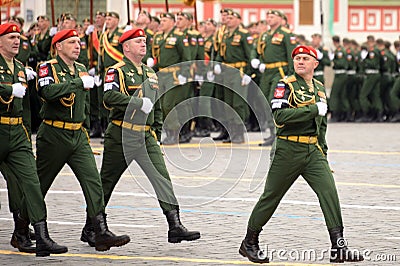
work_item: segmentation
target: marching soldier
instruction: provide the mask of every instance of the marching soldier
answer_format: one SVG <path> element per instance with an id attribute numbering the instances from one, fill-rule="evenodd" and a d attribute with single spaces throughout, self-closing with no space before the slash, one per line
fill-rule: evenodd
<path id="1" fill-rule="evenodd" d="M 329 233 L 332 246 L 331 248 L 330 261 L 338 263 L 363 261 L 363 257 L 359 251 L 355 252 L 349 250 L 343 237 L 343 225 L 339 200 L 333 176 L 326 158 L 328 149 L 325 137 L 327 124 L 327 105 L 326 92 L 323 84 L 313 78 L 313 72 L 318 64 L 316 50 L 309 46 L 297 46 L 292 53 L 294 64 L 295 74 L 280 80 L 277 84 L 271 101 L 273 114 L 277 127 L 276 149 L 271 162 L 263 193 L 255 206 L 249 219 L 246 235 L 240 246 L 239 253 L 253 262 L 260 263 L 268 263 L 269 259 L 262 249 L 260 250 L 258 238 L 263 226 L 269 221 L 281 200 L 288 190 L 299 176 L 303 176 L 317 194 Z"/>
<path id="2" fill-rule="evenodd" d="M 367 49 L 361 52 L 361 62 L 365 75 L 365 79 L 359 95 L 359 100 L 362 112 L 362 117 L 358 120 L 359 122 L 382 121 L 383 117 L 383 106 L 380 95 L 381 70 L 384 63 L 383 58 L 380 52 L 377 48 L 375 44 L 375 38 L 370 34 L 367 38 Z"/>
<path id="3" fill-rule="evenodd" d="M 146 34 L 146 43 L 147 51 L 146 55 L 143 59 L 143 63 L 147 64 L 150 68 L 154 66 L 154 60 L 152 57 L 152 45 L 154 32 L 149 28 L 149 24 L 150 24 L 152 20 L 152 15 L 151 17 L 150 13 L 143 9 L 139 12 L 139 13 L 137 18 L 135 22 L 136 27 L 144 30 Z"/>
<path id="4" fill-rule="evenodd" d="M 347 75 L 346 88 L 344 96 L 347 98 L 348 105 L 343 105 L 344 110 L 339 118 L 339 121 L 349 122 L 353 122 L 354 120 L 353 116 L 352 103 L 354 103 L 354 99 L 358 98 L 357 90 L 355 85 L 356 81 L 356 76 L 357 66 L 356 57 L 357 57 L 356 53 L 351 46 L 351 41 L 347 38 L 343 38 L 343 46 L 346 52 L 346 57 L 348 64 L 348 68 L 346 73 Z"/>
<path id="5" fill-rule="evenodd" d="M 291 52 L 296 46 L 296 37 L 289 29 L 282 25 L 284 16 L 283 13 L 277 10 L 269 10 L 267 13 L 267 22 L 270 28 L 267 32 L 262 33 L 258 40 L 256 53 L 252 55 L 251 66 L 256 69 L 258 68 L 262 74 L 260 82 L 260 87 L 268 103 L 271 101 L 275 84 L 282 78 L 293 73 L 293 61 L 291 57 Z M 270 138 L 265 139 L 264 143 L 258 144 L 261 146 L 271 146 L 275 139 L 274 127 L 271 115 L 267 109 L 268 119 L 268 126 L 270 133 Z"/>
<path id="6" fill-rule="evenodd" d="M 334 53 L 330 55 L 333 65 L 334 72 L 335 74 L 329 101 L 330 107 L 331 117 L 330 122 L 338 122 L 344 111 L 349 109 L 349 100 L 347 97 L 346 91 L 347 71 L 348 67 L 347 54 L 345 48 L 341 44 L 339 36 L 333 36 L 332 39 L 335 49 Z"/>
<path id="7" fill-rule="evenodd" d="M 247 118 L 249 114 L 247 103 L 247 94 L 248 86 L 251 81 L 250 73 L 250 69 L 248 65 L 253 45 L 253 38 L 249 35 L 248 31 L 240 27 L 241 17 L 239 13 L 229 10 L 226 22 L 226 27 L 218 53 L 216 61 L 221 61 L 223 65 L 217 64 L 214 68 L 214 73 L 218 75 L 222 73 L 222 82 L 225 86 L 224 91 L 224 102 L 237 112 L 235 114 L 230 111 L 225 112 L 227 121 L 227 125 L 230 129 L 231 134 L 229 138 L 223 141 L 225 143 L 242 143 L 245 141 L 244 136 L 244 128 L 243 124 Z"/>
<path id="8" fill-rule="evenodd" d="M 393 86 L 390 92 L 391 97 L 390 106 L 390 113 L 391 111 L 390 120 L 392 122 L 399 122 L 400 120 L 400 67 L 400 40 L 399 42 L 398 40 L 394 42 L 394 46 L 396 53 L 397 70 L 394 75 L 395 81 Z"/>
<path id="9" fill-rule="evenodd" d="M 4 163 L 10 169 L 12 169 L 14 175 L 6 176 L 9 178 L 16 178 L 12 182 L 8 182 L 9 189 L 13 191 L 21 189 L 24 197 L 20 196 L 14 201 L 18 202 L 24 199 L 14 214 L 15 228 L 13 238 L 16 237 L 15 242 L 18 248 L 25 252 L 32 252 L 28 225 L 30 221 L 33 225 L 35 230 L 36 248 L 36 256 L 49 256 L 50 253 L 55 254 L 64 253 L 68 251 L 67 247 L 58 245 L 49 237 L 46 219 L 46 207 L 44 202 L 44 198 L 40 190 L 40 185 L 36 169 L 36 165 L 32 150 L 32 146 L 29 134 L 23 124 L 22 118 L 23 106 L 22 104 L 27 85 L 27 78 L 24 66 L 14 58 L 18 53 L 20 41 L 20 30 L 16 24 L 7 23 L 0 25 L 0 74 L 2 77 L 2 81 L 0 85 L 0 136 L 2 144 L 0 150 L 0 164 Z M 19 183 L 20 188 L 12 187 Z"/>
<path id="10" fill-rule="evenodd" d="M 46 16 L 38 16 L 37 18 L 38 26 L 40 33 L 35 36 L 36 45 L 38 49 L 38 60 L 39 62 L 44 61 L 46 61 L 50 53 L 51 44 L 50 27 L 50 22 L 48 17 Z"/>
<path id="11" fill-rule="evenodd" d="M 161 137 L 162 123 L 162 111 L 158 100 L 159 94 L 158 79 L 154 71 L 142 63 L 142 59 L 146 54 L 146 37 L 143 28 L 126 31 L 119 40 L 123 47 L 124 57 L 122 61 L 109 68 L 106 74 L 104 88 L 104 102 L 111 110 L 110 117 L 111 121 L 108 126 L 105 137 L 104 150 L 101 173 L 105 204 L 107 205 L 115 186 L 130 163 L 135 160 L 143 170 L 149 179 L 158 197 L 159 203 L 166 217 L 169 226 L 168 237 L 168 243 L 178 243 L 183 240 L 192 241 L 200 238 L 200 232 L 187 230 L 181 223 L 179 215 L 179 207 L 163 157 L 158 141 Z M 86 225 L 84 231 L 91 227 Z"/>
<path id="12" fill-rule="evenodd" d="M 312 38 L 311 45 L 317 52 L 317 58 L 319 62 L 318 66 L 317 67 L 314 71 L 314 78 L 324 84 L 324 70 L 325 66 L 330 66 L 331 62 L 329 58 L 328 50 L 323 47 L 322 44 L 322 37 L 320 34 L 316 33 L 311 36 Z"/>
<path id="13" fill-rule="evenodd" d="M 103 34 L 105 30 L 105 21 L 106 13 L 98 10 L 95 14 L 95 18 L 94 25 L 89 25 L 85 33 L 88 37 L 89 49 L 93 49 L 88 54 L 90 68 L 88 72 L 90 76 L 94 76 L 97 81 L 94 88 L 90 92 L 90 138 L 98 138 L 102 137 L 103 130 L 101 120 L 100 112 L 103 108 L 103 105 L 101 96 L 103 93 L 103 88 L 101 84 L 102 79 L 100 75 L 101 55 L 100 41 Z"/>
<path id="14" fill-rule="evenodd" d="M 179 130 L 183 121 L 179 121 L 179 117 L 177 112 L 174 108 L 176 105 L 186 99 L 186 93 L 182 93 L 182 85 L 186 84 L 190 74 L 189 65 L 183 66 L 172 66 L 174 65 L 191 60 L 191 53 L 189 41 L 185 38 L 184 34 L 175 27 L 175 16 L 171 13 L 164 13 L 160 15 L 161 20 L 160 27 L 160 31 L 154 35 L 152 51 L 152 55 L 157 61 L 156 68 L 159 69 L 158 76 L 160 80 L 161 105 L 163 109 L 163 116 L 165 120 L 169 114 L 171 118 L 163 125 L 166 131 L 167 137 L 162 143 L 168 145 L 177 144 L 179 140 Z"/>
<path id="15" fill-rule="evenodd" d="M 115 236 L 107 227 L 103 192 L 100 177 L 90 145 L 86 129 L 89 125 L 89 91 L 94 85 L 94 78 L 89 76 L 84 65 L 76 62 L 80 52 L 80 40 L 76 30 L 68 29 L 60 31 L 53 37 L 52 44 L 58 54 L 55 59 L 46 62 L 40 65 L 39 69 L 38 92 L 44 101 L 41 112 L 43 120 L 37 135 L 37 168 L 42 192 L 45 196 L 59 172 L 65 164 L 69 165 L 79 181 L 85 197 L 88 215 L 94 228 L 96 251 L 108 251 L 111 247 L 124 245 L 130 241 L 129 235 Z"/>

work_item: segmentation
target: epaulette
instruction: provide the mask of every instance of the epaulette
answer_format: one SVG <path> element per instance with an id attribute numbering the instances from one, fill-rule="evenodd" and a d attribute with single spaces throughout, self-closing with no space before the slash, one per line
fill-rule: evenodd
<path id="1" fill-rule="evenodd" d="M 53 64 L 57 64 L 58 63 L 57 59 L 53 58 L 55 59 L 52 59 L 46 62 L 47 63 Z"/>
<path id="2" fill-rule="evenodd" d="M 76 62 L 75 60 L 76 65 L 83 67 L 85 67 L 85 65 L 79 62 Z"/>
<path id="3" fill-rule="evenodd" d="M 179 36 L 182 36 L 184 33 L 179 30 L 180 29 L 175 29 L 173 33 Z"/>
<path id="4" fill-rule="evenodd" d="M 321 48 L 325 51 L 329 51 L 329 49 L 330 48 L 326 47 Z"/>
<path id="5" fill-rule="evenodd" d="M 122 29 L 118 29 L 118 33 L 124 33 L 124 30 Z"/>
<path id="6" fill-rule="evenodd" d="M 243 28 L 239 28 L 239 32 L 241 32 L 247 34 L 248 32 L 248 30 Z"/>
<path id="7" fill-rule="evenodd" d="M 154 35 L 154 33 L 150 28 L 149 30 L 147 27 L 146 32 L 152 35 Z"/>
<path id="8" fill-rule="evenodd" d="M 319 85 L 324 86 L 324 84 L 320 81 L 316 79 L 313 80 Z"/>
<path id="9" fill-rule="evenodd" d="M 157 35 L 162 35 L 164 33 L 162 31 L 158 31 L 154 34 Z"/>
<path id="10" fill-rule="evenodd" d="M 22 35 L 20 35 L 20 38 L 23 40 L 29 40 L 26 36 Z"/>
<path id="11" fill-rule="evenodd" d="M 23 65 L 23 63 L 17 59 L 15 58 L 14 58 L 16 62 L 22 65 Z"/>
<path id="12" fill-rule="evenodd" d="M 292 76 L 286 77 L 280 80 L 287 84 L 290 83 L 291 83 L 297 80 L 295 76 L 294 75 L 290 75 Z"/>
<path id="13" fill-rule="evenodd" d="M 199 31 L 192 29 L 194 30 L 188 30 L 188 33 L 192 35 L 198 35 L 201 33 Z"/>
<path id="14" fill-rule="evenodd" d="M 126 64 L 124 61 L 120 61 L 122 62 L 119 62 L 110 67 L 111 68 L 116 68 L 114 69 L 120 68 Z"/>
<path id="15" fill-rule="evenodd" d="M 291 30 L 283 26 L 282 25 L 281 30 L 287 33 L 292 33 Z"/>

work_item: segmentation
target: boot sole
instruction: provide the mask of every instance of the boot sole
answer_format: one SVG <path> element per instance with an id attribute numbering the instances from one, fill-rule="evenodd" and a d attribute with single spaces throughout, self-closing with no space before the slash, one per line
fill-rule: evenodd
<path id="1" fill-rule="evenodd" d="M 245 257 L 250 261 L 254 263 L 258 263 L 261 264 L 265 263 L 269 263 L 269 260 L 264 261 L 260 261 L 252 259 L 248 257 L 246 252 L 242 250 L 241 246 L 239 249 L 239 254 L 243 256 L 244 257 Z"/>
<path id="2" fill-rule="evenodd" d="M 61 249 L 52 251 L 50 252 L 46 250 L 44 251 L 36 252 L 36 257 L 41 257 L 50 256 L 50 254 L 61 254 L 66 253 L 68 252 L 68 248 L 64 248 L 66 249 Z"/>
<path id="3" fill-rule="evenodd" d="M 32 249 L 25 249 L 19 245 L 18 244 L 17 240 L 16 240 L 13 238 L 10 242 L 11 246 L 18 249 L 20 252 L 27 253 L 35 253 L 36 251 L 36 250 L 35 246 L 32 246 Z"/>
<path id="4" fill-rule="evenodd" d="M 117 242 L 109 244 L 96 245 L 95 248 L 96 251 L 101 251 L 101 252 L 105 251 L 110 250 L 111 247 L 119 247 L 124 245 L 130 242 L 130 238 L 128 237 L 129 238 L 120 240 Z"/>
<path id="5" fill-rule="evenodd" d="M 83 242 L 88 243 L 90 247 L 95 247 L 95 243 L 91 241 L 89 241 L 86 237 L 82 236 L 81 236 L 80 240 Z"/>
<path id="6" fill-rule="evenodd" d="M 199 234 L 193 234 L 195 235 L 191 235 L 186 237 L 168 237 L 168 242 L 171 243 L 179 243 L 183 241 L 183 240 L 188 241 L 193 241 L 198 239 L 202 236 Z"/>

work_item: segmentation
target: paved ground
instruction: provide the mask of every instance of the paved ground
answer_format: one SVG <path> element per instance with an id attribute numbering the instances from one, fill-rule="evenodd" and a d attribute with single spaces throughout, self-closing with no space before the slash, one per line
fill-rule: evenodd
<path id="1" fill-rule="evenodd" d="M 85 205 L 79 185 L 69 168 L 65 167 L 53 185 L 46 199 L 50 233 L 54 240 L 70 247 L 67 254 L 42 258 L 20 253 L 9 245 L 13 225 L 12 218 L 7 208 L 8 204 L 5 182 L 0 180 L 1 203 L 0 218 L 0 265 L 32 265 L 48 263 L 54 265 L 100 265 L 112 263 L 135 265 L 218 265 L 251 264 L 236 252 L 245 232 L 248 217 L 262 190 L 269 159 L 269 148 L 260 148 L 256 145 L 262 138 L 261 134 L 250 133 L 248 144 L 240 145 L 215 144 L 209 139 L 194 139 L 191 144 L 165 147 L 165 156 L 182 209 L 182 220 L 188 229 L 201 230 L 202 236 L 199 241 L 176 244 L 169 244 L 166 239 L 167 225 L 145 177 L 134 163 L 125 174 L 118 185 L 107 209 L 110 229 L 118 234 L 127 233 L 132 241 L 126 246 L 101 253 L 79 241 L 81 229 L 85 220 Z M 337 124 L 329 124 L 328 136 L 329 158 L 336 179 L 341 201 L 347 239 L 351 248 L 359 248 L 368 255 L 367 261 L 358 265 L 398 265 L 400 261 L 400 134 L 400 124 Z M 265 227 L 261 237 L 261 246 L 268 251 L 274 265 L 329 265 L 328 253 L 329 241 L 323 218 L 315 195 L 301 177 L 287 194 L 271 220 Z M 93 149 L 102 152 L 99 140 L 93 140 Z M 101 157 L 97 155 L 97 163 L 100 168 Z"/>

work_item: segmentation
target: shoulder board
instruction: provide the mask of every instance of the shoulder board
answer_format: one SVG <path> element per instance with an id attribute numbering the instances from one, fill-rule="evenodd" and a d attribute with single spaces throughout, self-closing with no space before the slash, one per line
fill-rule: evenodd
<path id="1" fill-rule="evenodd" d="M 15 62 L 17 62 L 17 63 L 22 65 L 23 67 L 23 63 L 17 59 L 15 57 Z"/>
<path id="2" fill-rule="evenodd" d="M 118 33 L 124 33 L 124 30 L 122 29 L 118 29 Z"/>
<path id="3" fill-rule="evenodd" d="M 152 35 L 154 35 L 154 32 L 152 30 L 148 29 L 146 29 L 146 32 Z"/>
<path id="4" fill-rule="evenodd" d="M 315 83 L 316 83 L 321 86 L 324 86 L 322 82 L 316 79 L 313 79 Z"/>
<path id="5" fill-rule="evenodd" d="M 184 33 L 179 30 L 180 29 L 175 29 L 173 33 L 179 36 L 182 36 Z"/>
<path id="6" fill-rule="evenodd" d="M 114 69 L 120 68 L 126 64 L 124 61 L 120 61 L 122 62 L 119 62 L 110 67 L 111 68 L 116 68 Z"/>
<path id="7" fill-rule="evenodd" d="M 323 47 L 322 50 L 327 51 L 329 51 L 329 48 L 327 47 Z"/>
<path id="8" fill-rule="evenodd" d="M 162 35 L 164 33 L 161 31 L 159 31 L 154 34 L 156 35 Z"/>
<path id="9" fill-rule="evenodd" d="M 20 35 L 20 38 L 23 40 L 29 40 L 26 36 L 22 35 Z"/>
<path id="10" fill-rule="evenodd" d="M 291 83 L 297 80 L 295 76 L 293 75 L 290 76 L 282 79 L 280 80 L 287 84 L 290 83 Z"/>
<path id="11" fill-rule="evenodd" d="M 189 30 L 188 33 L 192 35 L 198 35 L 201 33 L 199 31 L 195 30 Z"/>
<path id="12" fill-rule="evenodd" d="M 75 61 L 76 65 L 83 67 L 85 67 L 86 68 L 84 64 L 80 63 Z"/>
<path id="13" fill-rule="evenodd" d="M 291 30 L 285 27 L 281 27 L 281 30 L 287 33 L 292 33 Z"/>
<path id="14" fill-rule="evenodd" d="M 57 59 L 52 59 L 48 61 L 45 63 L 56 64 L 58 63 Z"/>
<path id="15" fill-rule="evenodd" d="M 245 33 L 249 33 L 247 32 L 249 31 L 243 28 L 239 28 L 239 32 Z"/>

